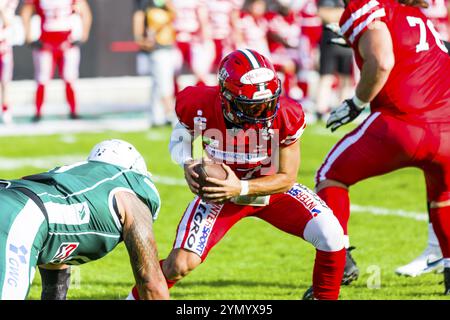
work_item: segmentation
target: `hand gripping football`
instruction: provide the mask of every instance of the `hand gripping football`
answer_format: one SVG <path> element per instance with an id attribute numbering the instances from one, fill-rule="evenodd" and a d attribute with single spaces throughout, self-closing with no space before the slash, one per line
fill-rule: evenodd
<path id="1" fill-rule="evenodd" d="M 227 173 L 224 169 L 221 164 L 210 161 L 204 161 L 194 166 L 193 170 L 200 176 L 197 179 L 197 183 L 202 187 L 210 187 L 215 185 L 207 181 L 206 178 L 209 177 L 215 178 L 221 180 L 225 180 L 227 177 Z M 200 195 L 203 193 L 200 189 Z"/>

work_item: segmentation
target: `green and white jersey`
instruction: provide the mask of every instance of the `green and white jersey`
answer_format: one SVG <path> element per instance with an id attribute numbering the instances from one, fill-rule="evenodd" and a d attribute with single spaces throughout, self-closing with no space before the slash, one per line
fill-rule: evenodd
<path id="1" fill-rule="evenodd" d="M 92 161 L 86 161 L 67 166 L 56 168 L 48 172 L 10 181 L 12 187 L 24 187 L 36 193 L 44 204 L 48 214 L 49 227 L 47 240 L 39 253 L 38 264 L 55 263 L 80 264 L 101 258 L 114 249 L 117 244 L 122 241 L 122 227 L 113 202 L 114 194 L 120 191 L 126 191 L 137 195 L 148 207 L 153 215 L 153 219 L 157 218 L 160 206 L 160 198 L 157 190 L 150 178 L 131 170 L 104 163 Z"/>

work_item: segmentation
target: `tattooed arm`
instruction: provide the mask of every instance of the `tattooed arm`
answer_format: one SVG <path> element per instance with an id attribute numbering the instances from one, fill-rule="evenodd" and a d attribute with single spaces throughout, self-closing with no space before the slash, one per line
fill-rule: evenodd
<path id="1" fill-rule="evenodd" d="M 130 260 L 140 298 L 144 300 L 156 299 L 161 300 L 170 298 L 166 282 L 159 264 L 157 248 L 152 229 L 152 216 L 150 211 L 147 206 L 133 194 L 126 192 L 120 192 L 115 195 L 118 210 L 122 218 L 123 230 L 123 238 L 130 257 Z"/>

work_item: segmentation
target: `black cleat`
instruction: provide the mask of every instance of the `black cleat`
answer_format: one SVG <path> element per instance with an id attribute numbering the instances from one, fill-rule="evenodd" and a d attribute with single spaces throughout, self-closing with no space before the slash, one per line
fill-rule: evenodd
<path id="1" fill-rule="evenodd" d="M 444 268 L 444 280 L 445 288 L 444 295 L 450 295 L 450 268 Z"/>
<path id="2" fill-rule="evenodd" d="M 302 300 L 314 300 L 313 288 L 312 286 L 308 288 L 305 292 L 302 298 Z"/>
<path id="3" fill-rule="evenodd" d="M 350 247 L 346 249 L 346 261 L 345 265 L 343 278 L 341 284 L 344 285 L 348 285 L 353 281 L 357 280 L 359 276 L 359 269 L 356 264 L 356 263 L 351 254 L 351 251 L 355 249 L 355 247 Z"/>
<path id="4" fill-rule="evenodd" d="M 37 123 L 37 122 L 41 121 L 41 115 L 37 115 L 37 114 L 33 116 L 31 120 L 33 123 Z"/>
<path id="5" fill-rule="evenodd" d="M 69 118 L 72 120 L 76 120 L 82 118 L 76 113 L 70 113 Z"/>

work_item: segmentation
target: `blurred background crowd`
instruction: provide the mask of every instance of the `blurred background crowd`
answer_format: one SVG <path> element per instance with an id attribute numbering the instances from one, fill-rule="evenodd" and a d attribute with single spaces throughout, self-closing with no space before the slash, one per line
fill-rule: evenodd
<path id="1" fill-rule="evenodd" d="M 11 80 L 34 79 L 35 83 L 33 102 L 35 111 L 31 121 L 41 121 L 46 88 L 54 75 L 63 81 L 70 119 L 79 119 L 78 96 L 84 94 L 74 85 L 79 77 L 104 79 L 125 76 L 147 77 L 150 81 L 148 109 L 150 126 L 168 125 L 174 120 L 174 96 L 187 85 L 215 85 L 217 69 L 222 58 L 232 50 L 240 48 L 254 49 L 270 58 L 282 78 L 283 94 L 301 102 L 311 121 L 321 120 L 341 101 L 352 96 L 358 74 L 350 49 L 328 43 L 335 35 L 323 25 L 338 22 L 344 7 L 343 0 L 57 0 L 0 0 L 0 66 L 2 123 L 13 123 L 12 105 L 8 89 Z M 432 20 L 444 40 L 449 40 L 450 22 L 449 18 L 450 0 L 430 0 L 430 6 L 424 13 Z"/>

